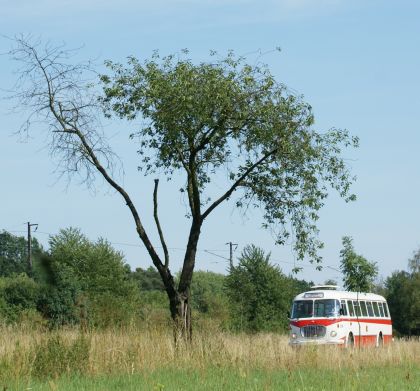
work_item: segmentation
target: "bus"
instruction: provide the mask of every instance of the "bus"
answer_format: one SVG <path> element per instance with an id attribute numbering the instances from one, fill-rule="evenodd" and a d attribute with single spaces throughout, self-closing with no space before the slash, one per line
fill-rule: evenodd
<path id="1" fill-rule="evenodd" d="M 312 290 L 299 294 L 294 299 L 290 316 L 290 337 L 289 344 L 293 346 L 301 346 L 309 344 L 329 344 L 345 346 L 366 345 L 380 346 L 392 341 L 392 322 L 387 303 L 384 297 L 371 293 L 342 291 L 336 286 L 325 285 L 312 287 Z"/>

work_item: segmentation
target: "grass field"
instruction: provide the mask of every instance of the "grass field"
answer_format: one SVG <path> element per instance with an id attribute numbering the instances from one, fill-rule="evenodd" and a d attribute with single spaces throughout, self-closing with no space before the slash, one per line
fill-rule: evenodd
<path id="1" fill-rule="evenodd" d="M 370 348 L 349 350 L 332 347 L 313 347 L 296 350 L 287 346 L 287 337 L 275 334 L 239 335 L 212 332 L 195 335 L 192 346 L 174 349 L 171 332 L 126 330 L 98 331 L 82 334 L 75 330 L 63 330 L 55 332 L 32 331 L 4 326 L 0 331 L 0 390 L 281 390 L 420 390 L 420 341 L 397 341 L 383 348 Z"/>

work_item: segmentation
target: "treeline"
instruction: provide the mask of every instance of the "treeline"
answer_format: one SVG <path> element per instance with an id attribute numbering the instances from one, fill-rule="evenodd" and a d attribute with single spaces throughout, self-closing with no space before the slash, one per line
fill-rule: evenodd
<path id="1" fill-rule="evenodd" d="M 68 228 L 49 238 L 49 251 L 44 250 L 35 238 L 32 242 L 33 269 L 29 270 L 26 239 L 4 231 L 0 235 L 0 322 L 7 323 L 27 322 L 47 327 L 78 325 L 84 328 L 135 325 L 141 327 L 159 327 L 170 323 L 168 299 L 158 272 L 152 267 L 146 269 L 138 268 L 133 272 L 125 262 L 123 254 L 113 248 L 109 242 L 103 239 L 92 242 L 77 229 Z M 255 332 L 264 330 L 282 332 L 287 330 L 287 313 L 294 295 L 309 288 L 310 284 L 284 275 L 279 268 L 271 264 L 267 255 L 257 247 L 249 246 L 243 252 L 238 265 L 226 275 L 205 271 L 195 271 L 192 284 L 192 300 L 193 318 L 197 327 L 214 327 L 224 329 Z"/>
<path id="2" fill-rule="evenodd" d="M 26 239 L 4 231 L 0 233 L 0 323 L 26 323 L 51 328 L 70 325 L 85 328 L 128 327 L 164 327 L 171 324 L 168 308 L 168 299 L 158 272 L 153 268 L 132 270 L 125 262 L 123 254 L 113 248 L 109 242 L 103 239 L 91 241 L 77 229 L 68 228 L 50 237 L 48 251 L 44 250 L 34 237 L 32 241 L 33 269 L 29 269 Z M 264 331 L 285 332 L 288 327 L 288 312 L 293 298 L 296 294 L 309 289 L 312 283 L 285 275 L 279 267 L 270 263 L 270 256 L 258 247 L 250 245 L 243 250 L 235 267 L 231 268 L 226 275 L 205 271 L 195 271 L 191 287 L 193 316 L 196 328 L 214 328 L 224 330 L 254 332 Z M 397 271 L 375 287 L 375 291 L 387 297 L 396 333 L 403 335 L 420 334 L 420 250 L 409 263 L 409 271 Z"/>

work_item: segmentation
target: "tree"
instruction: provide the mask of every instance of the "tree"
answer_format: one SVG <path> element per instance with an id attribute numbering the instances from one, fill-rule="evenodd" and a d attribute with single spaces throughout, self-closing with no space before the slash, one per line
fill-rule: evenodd
<path id="1" fill-rule="evenodd" d="M 377 266 L 375 262 L 370 262 L 362 256 L 355 253 L 351 237 L 344 236 L 342 240 L 343 248 L 340 252 L 341 261 L 339 265 L 344 277 L 344 285 L 347 290 L 362 292 L 370 292 L 373 285 L 373 282 L 377 274 Z"/>
<path id="2" fill-rule="evenodd" d="M 131 273 L 131 278 L 135 280 L 139 286 L 140 291 L 154 291 L 152 290 L 160 291 L 164 291 L 165 289 L 159 274 L 153 267 L 150 267 L 145 270 L 141 268 L 136 268 L 136 270 Z"/>
<path id="3" fill-rule="evenodd" d="M 387 278 L 385 285 L 386 287 L 386 296 L 393 321 L 393 325 L 400 334 L 407 335 L 420 335 L 420 271 L 419 267 L 420 251 L 418 249 L 408 263 L 408 267 L 409 271 L 397 271 Z"/>
<path id="4" fill-rule="evenodd" d="M 19 37 L 10 55 L 22 65 L 16 97 L 19 106 L 33 109 L 24 130 L 28 129 L 32 118 L 42 119 L 47 124 L 52 155 L 57 157 L 60 170 L 71 177 L 77 173 L 88 185 L 97 172 L 121 196 L 132 214 L 135 228 L 164 284 L 177 336 L 192 336 L 190 290 L 200 233 L 205 221 L 218 206 L 236 196 L 235 207 L 261 207 L 266 221 L 264 226 L 277 228 L 277 244 L 284 244 L 293 231 L 294 247 L 300 260 L 307 255 L 314 262 L 322 261 L 317 251 L 322 245 L 316 236 L 318 213 L 331 187 L 348 201 L 355 198 L 348 190 L 353 179 L 341 155 L 343 149 L 357 145 L 359 141 L 344 130 L 332 129 L 323 133 L 313 130 L 314 119 L 311 106 L 275 80 L 267 67 L 259 64 L 250 65 L 230 52 L 225 59 L 217 59 L 214 52 L 212 61 L 196 64 L 187 58 L 187 50 L 180 56 L 159 57 L 157 53 L 149 60 L 141 62 L 132 57 L 125 66 L 107 61 L 109 73 L 100 77 L 104 92 L 96 91 L 97 81 L 85 80 L 89 64 L 70 64 L 71 53 L 62 47 L 42 46 Z M 174 175 L 184 176 L 185 184 L 181 189 L 188 197 L 190 227 L 179 281 L 175 281 L 170 268 L 170 256 L 158 215 L 158 179 L 155 179 L 153 195 L 154 217 L 164 256 L 159 255 L 144 226 L 140 215 L 129 194 L 115 177 L 113 170 L 114 155 L 99 121 L 104 111 L 108 119 L 116 118 L 132 120 L 134 128 L 129 137 L 139 141 L 140 170 L 146 175 L 161 175 L 169 179 Z M 209 198 L 209 190 L 214 178 L 224 172 L 226 176 L 226 187 L 219 195 Z"/>
<path id="5" fill-rule="evenodd" d="M 219 314 L 224 313 L 227 303 L 224 288 L 225 276 L 221 274 L 207 271 L 196 271 L 194 274 L 191 286 L 192 298 L 192 307 L 201 313 L 213 316 Z"/>
<path id="6" fill-rule="evenodd" d="M 93 294 L 99 294 L 106 291 L 111 292 L 116 295 L 124 295 L 126 290 L 130 290 L 133 285 L 130 281 L 125 264 L 124 257 L 122 253 L 114 249 L 109 242 L 102 238 L 100 238 L 95 242 L 90 241 L 79 229 L 71 228 L 61 230 L 58 234 L 51 237 L 49 241 L 51 257 L 51 269 L 56 273 L 61 273 L 65 272 L 71 278 L 77 281 L 81 290 Z"/>
<path id="7" fill-rule="evenodd" d="M 6 231 L 2 231 L 0 234 L 0 277 L 8 277 L 14 274 L 19 274 L 24 273 L 28 274 L 29 270 L 28 259 L 28 249 L 27 240 L 23 237 L 16 236 Z M 36 238 L 32 238 L 32 254 L 34 263 L 38 262 L 40 258 L 44 253 L 44 251 Z"/>
<path id="8" fill-rule="evenodd" d="M 327 279 L 324 283 L 324 285 L 337 285 L 337 281 L 332 279 Z"/>
<path id="9" fill-rule="evenodd" d="M 288 325 L 287 313 L 295 293 L 290 279 L 285 276 L 278 267 L 270 264 L 270 254 L 266 254 L 262 249 L 253 245 L 247 245 L 239 258 L 239 265 L 231 269 L 226 279 L 227 296 L 231 304 L 232 322 L 235 329 L 254 332 L 261 331 L 284 331 Z"/>
<path id="10" fill-rule="evenodd" d="M 392 273 L 392 275 L 387 278 L 386 283 L 387 295 L 386 295 L 389 308 L 392 317 L 393 325 L 399 334 L 408 335 L 410 332 L 410 326 L 409 324 L 411 319 L 410 302 L 410 278 L 409 273 L 402 271 L 397 271 Z"/>
<path id="11" fill-rule="evenodd" d="M 69 228 L 60 230 L 58 234 L 50 237 L 50 256 L 43 259 L 43 267 L 46 277 L 46 284 L 40 306 L 42 313 L 54 324 L 78 322 L 86 323 L 91 322 L 98 325 L 104 326 L 132 314 L 121 314 L 121 311 L 131 309 L 136 306 L 139 299 L 139 291 L 127 270 L 123 255 L 117 251 L 105 240 L 100 238 L 95 242 L 90 241 L 79 229 Z"/>
<path id="12" fill-rule="evenodd" d="M 417 273 L 418 275 L 420 272 L 420 249 L 415 252 L 414 251 L 413 257 L 409 260 L 408 265 L 410 273 L 415 274 Z"/>

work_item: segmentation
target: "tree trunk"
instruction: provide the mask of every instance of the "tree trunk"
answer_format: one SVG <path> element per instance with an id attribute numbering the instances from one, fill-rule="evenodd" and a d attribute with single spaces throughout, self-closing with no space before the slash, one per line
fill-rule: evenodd
<path id="1" fill-rule="evenodd" d="M 197 247 L 201 228 L 202 220 L 198 219 L 194 219 L 191 228 L 187 248 L 184 259 L 183 268 L 180 277 L 179 284 L 177 290 L 173 285 L 172 289 L 167 289 L 168 296 L 170 301 L 170 309 L 172 318 L 174 322 L 174 338 L 176 346 L 179 346 L 181 341 L 188 343 L 192 341 L 192 335 L 191 296 L 190 289 L 195 263 Z"/>
<path id="2" fill-rule="evenodd" d="M 189 293 L 187 294 L 181 294 L 177 292 L 176 296 L 170 299 L 170 309 L 173 322 L 174 341 L 177 348 L 182 343 L 190 343 L 192 340 L 192 328 L 191 309 Z"/>

